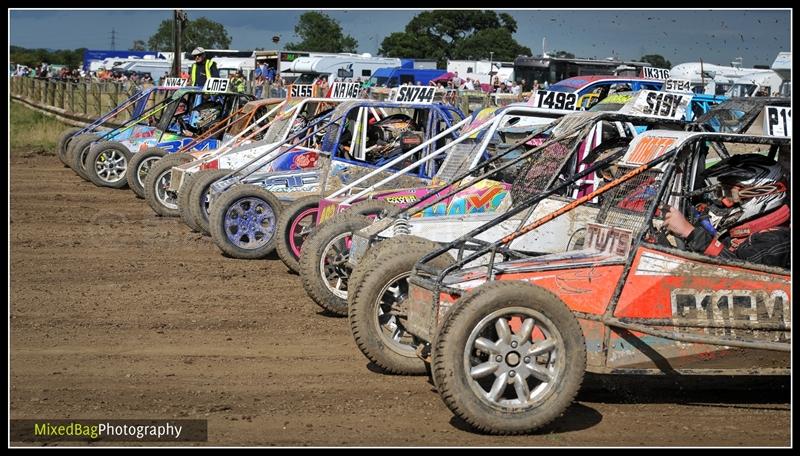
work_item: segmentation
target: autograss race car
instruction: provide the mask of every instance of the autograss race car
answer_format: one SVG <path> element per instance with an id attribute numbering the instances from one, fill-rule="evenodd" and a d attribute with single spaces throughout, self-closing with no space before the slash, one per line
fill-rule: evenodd
<path id="1" fill-rule="evenodd" d="M 81 148 L 73 154 L 73 168 L 83 177 L 99 186 L 121 188 L 127 185 L 126 173 L 128 164 L 135 153 L 144 151 L 151 147 L 158 147 L 168 152 L 176 152 L 183 146 L 193 141 L 192 137 L 199 134 L 252 98 L 248 95 L 233 93 L 215 92 L 193 88 L 182 88 L 149 110 L 141 117 L 130 121 L 122 127 L 103 134 L 100 138 L 87 138 L 86 143 L 80 143 Z M 218 138 L 210 138 L 195 144 L 194 149 L 215 148 L 218 144 Z"/>
<path id="2" fill-rule="evenodd" d="M 168 194 L 178 193 L 178 209 L 182 220 L 192 229 L 210 235 L 208 224 L 208 211 L 210 202 L 208 192 L 211 184 L 254 159 L 265 161 L 266 171 L 302 169 L 315 166 L 318 153 L 301 148 L 284 147 L 284 145 L 303 137 L 297 144 L 306 148 L 316 140 L 316 133 L 330 116 L 333 108 L 345 100 L 340 99 L 318 98 L 295 99 L 283 100 L 267 114 L 274 115 L 271 121 L 247 133 L 246 139 L 251 139 L 256 135 L 261 135 L 260 139 L 246 144 L 230 145 L 208 153 L 200 154 L 195 161 L 172 167 Z"/>
<path id="3" fill-rule="evenodd" d="M 743 151 L 776 157 L 790 152 L 791 138 L 721 133 L 650 130 L 633 139 L 620 160 L 601 160 L 572 178 L 599 172 L 612 179 L 592 192 L 529 222 L 491 243 L 477 236 L 572 184 L 567 182 L 530 198 L 504 215 L 425 255 L 414 267 L 399 317 L 404 319 L 408 337 L 419 341 L 419 356 L 431 362 L 433 381 L 445 404 L 458 416 L 482 432 L 501 434 L 527 433 L 540 428 L 562 414 L 578 392 L 585 371 L 618 374 L 788 374 L 790 370 L 791 301 L 790 270 L 738 260 L 727 260 L 687 251 L 679 240 L 663 231 L 664 205 L 678 207 L 690 220 L 697 219 L 695 205 L 705 189 L 714 187 L 701 177 L 707 161 L 727 157 L 727 151 Z M 562 235 L 574 239 L 563 252 L 546 254 L 517 248 L 515 242 L 562 220 L 587 218 Z M 470 268 L 469 263 L 488 255 L 488 263 Z M 446 258 L 455 249 L 457 258 Z"/>
<path id="4" fill-rule="evenodd" d="M 268 162 L 259 157 L 211 186 L 210 229 L 215 244 L 226 254 L 238 258 L 263 258 L 275 249 L 276 220 L 282 208 L 281 200 L 288 201 L 335 190 L 391 161 L 395 166 L 373 176 L 374 181 L 385 178 L 434 149 L 436 145 L 430 139 L 435 138 L 439 146 L 448 140 L 447 134 L 455 138 L 453 124 L 463 120 L 463 114 L 452 106 L 434 103 L 411 103 L 367 100 L 353 100 L 342 103 L 335 108 L 323 129 L 320 150 L 291 146 L 289 150 L 301 149 L 318 155 L 313 168 L 286 172 L 265 172 L 261 171 Z M 438 162 L 425 163 L 405 172 L 401 179 L 408 185 L 429 181 L 436 171 Z M 392 160 L 412 150 L 415 154 L 400 162 Z"/>
<path id="5" fill-rule="evenodd" d="M 193 138 L 192 142 L 184 146 L 176 152 L 171 154 L 157 147 L 153 147 L 135 155 L 130 164 L 131 172 L 127 173 L 129 187 L 142 194 L 150 207 L 160 216 L 178 216 L 177 192 L 170 191 L 172 168 L 177 165 L 192 162 L 211 155 L 217 155 L 236 146 L 249 144 L 261 139 L 270 119 L 277 110 L 276 105 L 280 104 L 282 99 L 273 99 L 252 100 L 227 117 L 220 120 L 204 133 Z M 221 133 L 223 135 L 221 145 L 213 150 L 193 150 L 195 145 L 210 138 L 218 137 Z M 152 177 L 148 177 L 151 169 L 154 173 Z"/>
<path id="6" fill-rule="evenodd" d="M 460 230 L 493 217 L 490 212 L 507 209 L 508 201 L 502 202 L 508 192 L 502 191 L 490 181 L 475 183 L 460 195 L 450 195 L 453 199 L 439 202 L 434 206 L 420 206 L 428 196 L 423 196 L 429 189 L 410 189 L 369 194 L 367 189 L 355 195 L 322 200 L 321 218 L 326 218 L 335 212 L 345 211 L 352 204 L 367 204 L 365 198 L 372 200 L 386 200 L 404 206 L 414 202 L 415 210 L 403 213 L 414 217 L 407 222 L 410 230 L 427 238 L 439 240 L 456 238 Z M 301 273 L 306 290 L 315 302 L 331 312 L 341 315 L 346 313 L 350 273 L 355 260 L 349 257 L 352 233 L 370 224 L 367 220 L 354 215 L 348 218 L 342 217 L 323 226 L 308 239 L 314 239 L 314 248 L 303 254 Z M 612 95 L 595 105 L 590 111 L 607 112 L 618 109 L 623 115 L 608 117 L 605 127 L 601 117 L 596 119 L 597 124 L 582 134 L 586 141 L 578 147 L 575 161 L 581 161 L 589 155 L 589 150 L 598 146 L 606 139 L 619 136 L 631 138 L 644 129 L 656 127 L 671 119 L 678 126 L 693 105 L 688 95 L 664 99 L 664 112 L 646 111 L 646 100 L 654 96 L 664 96 L 662 92 L 643 91 Z M 535 107 L 528 113 L 517 106 L 514 125 L 503 130 L 517 134 L 521 131 L 519 125 L 536 124 Z M 583 181 L 572 196 L 577 197 L 593 188 L 594 182 L 591 178 Z M 526 137 L 527 146 L 540 145 L 541 141 L 533 143 Z M 473 207 L 473 201 L 483 202 L 480 207 Z M 507 159 L 515 159 L 518 154 L 508 154 Z M 561 157 L 551 157 L 555 163 L 560 163 Z M 483 198 L 469 194 L 474 192 L 484 194 Z M 370 242 L 375 242 L 377 237 L 373 236 Z M 513 176 L 513 171 L 504 172 Z M 508 182 L 516 180 L 512 176 Z M 488 144 L 483 143 L 484 151 Z"/>

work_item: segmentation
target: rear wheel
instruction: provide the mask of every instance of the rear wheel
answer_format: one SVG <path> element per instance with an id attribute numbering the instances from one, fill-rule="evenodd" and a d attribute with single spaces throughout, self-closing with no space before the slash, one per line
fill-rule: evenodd
<path id="1" fill-rule="evenodd" d="M 144 186 L 145 180 L 148 173 L 151 168 L 159 159 L 167 154 L 165 150 L 155 147 L 151 147 L 141 152 L 135 153 L 129 165 L 130 170 L 127 174 L 128 187 L 140 198 L 145 198 Z"/>
<path id="2" fill-rule="evenodd" d="M 210 202 L 208 193 L 212 184 L 231 172 L 232 170 L 220 169 L 218 170 L 201 170 L 194 174 L 194 182 L 187 197 L 188 199 L 188 210 L 200 232 L 210 236 L 209 218 Z"/>
<path id="3" fill-rule="evenodd" d="M 353 233 L 370 225 L 373 219 L 394 206 L 382 200 L 367 200 L 354 205 L 344 212 L 321 224 L 306 241 L 299 263 L 303 286 L 314 301 L 323 308 L 338 316 L 347 316 L 347 298 L 348 282 L 352 267 L 348 260 Z"/>
<path id="4" fill-rule="evenodd" d="M 158 160 L 152 167 L 148 173 L 144 183 L 145 198 L 148 204 L 158 215 L 166 217 L 175 217 L 179 216 L 179 211 L 177 197 L 177 193 L 169 190 L 171 179 L 172 168 L 193 160 L 193 156 L 183 153 L 179 153 L 166 156 Z"/>
<path id="5" fill-rule="evenodd" d="M 82 130 L 82 128 L 69 128 L 62 133 L 58 140 L 56 152 L 59 159 L 65 166 L 69 167 L 66 156 L 68 147 L 72 140 L 76 137 L 76 133 Z"/>
<path id="6" fill-rule="evenodd" d="M 274 251 L 276 238 L 276 222 L 281 210 L 281 203 L 272 193 L 257 185 L 246 184 L 235 186 L 222 193 L 213 204 L 210 212 L 209 225 L 212 238 L 217 246 L 227 255 L 234 258 L 247 259 L 260 259 L 264 258 Z"/>
<path id="7" fill-rule="evenodd" d="M 200 232 L 201 228 L 196 223 L 189 210 L 189 194 L 195 182 L 195 173 L 186 173 L 183 178 L 183 182 L 178 192 L 178 207 L 181 220 L 195 232 Z"/>
<path id="8" fill-rule="evenodd" d="M 432 361 L 434 381 L 445 404 L 458 416 L 482 432 L 494 434 L 519 434 L 534 431 L 562 415 L 572 402 L 580 387 L 586 366 L 586 347 L 580 326 L 569 308 L 556 296 L 544 288 L 518 281 L 498 281 L 484 284 L 458 299 L 448 314 L 433 343 Z"/>
<path id="9" fill-rule="evenodd" d="M 311 195 L 299 199 L 293 202 L 282 211 L 277 223 L 277 237 L 276 250 L 283 263 L 293 272 L 299 272 L 299 265 L 300 251 L 303 243 L 315 228 L 317 217 L 320 197 L 316 195 Z"/>
<path id="10" fill-rule="evenodd" d="M 439 247 L 437 243 L 414 236 L 403 235 L 385 241 L 370 249 L 374 252 L 369 266 L 371 270 L 363 274 L 359 282 L 349 284 L 348 315 L 351 331 L 358 347 L 365 356 L 386 372 L 394 374 L 411 375 L 423 375 L 428 372 L 426 363 L 416 354 L 421 341 L 406 331 L 405 326 L 408 313 L 405 304 L 408 294 L 408 279 L 414 266 L 423 256 Z M 446 253 L 434 259 L 432 263 L 439 267 L 445 267 L 453 263 L 453 258 Z"/>
<path id="11" fill-rule="evenodd" d="M 68 163 L 76 173 L 83 179 L 88 181 L 89 179 L 85 171 L 85 159 L 92 144 L 96 141 L 100 141 L 98 135 L 92 134 L 83 134 L 71 140 L 68 146 L 66 156 Z"/>
<path id="12" fill-rule="evenodd" d="M 90 181 L 97 186 L 115 188 L 124 188 L 127 184 L 127 177 L 126 179 L 127 166 L 132 156 L 131 152 L 121 143 L 114 141 L 103 141 L 103 142 L 93 144 L 84 161 L 85 165 L 84 170 Z"/>

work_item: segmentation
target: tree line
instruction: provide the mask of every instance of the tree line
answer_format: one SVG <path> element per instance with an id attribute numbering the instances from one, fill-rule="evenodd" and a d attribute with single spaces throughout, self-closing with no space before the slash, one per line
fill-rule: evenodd
<path id="1" fill-rule="evenodd" d="M 382 40 L 378 53 L 384 56 L 436 60 L 439 67 L 444 69 L 447 60 L 479 60 L 491 57 L 497 61 L 512 61 L 519 55 L 532 55 L 531 49 L 518 43 L 512 36 L 517 30 L 517 22 L 510 14 L 484 10 L 438 10 L 419 13 L 411 19 L 402 32 L 391 33 Z M 285 44 L 284 49 L 331 53 L 357 52 L 358 42 L 355 38 L 344 33 L 340 24 L 325 13 L 313 11 L 302 14 L 294 28 L 295 34 L 300 38 L 299 42 Z M 212 49 L 228 49 L 233 41 L 223 25 L 204 17 L 183 21 L 182 51 L 189 52 L 196 47 Z M 27 49 L 11 45 L 11 61 L 29 66 L 35 66 L 42 62 L 67 65 L 75 68 L 81 64 L 84 49 L 51 51 L 43 49 Z M 163 20 L 149 40 L 135 40 L 129 50 L 173 51 L 173 20 Z M 641 57 L 640 61 L 648 62 L 659 68 L 671 68 L 671 62 L 660 55 L 650 54 Z M 574 58 L 574 54 L 562 50 L 550 54 L 555 57 Z"/>

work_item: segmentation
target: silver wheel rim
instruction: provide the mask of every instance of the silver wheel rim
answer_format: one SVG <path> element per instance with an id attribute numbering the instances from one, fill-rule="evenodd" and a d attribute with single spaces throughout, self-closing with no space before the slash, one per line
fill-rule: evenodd
<path id="1" fill-rule="evenodd" d="M 165 207 L 176 210 L 178 209 L 177 198 L 177 193 L 168 190 L 171 182 L 171 168 L 164 171 L 157 177 L 155 184 L 155 196 L 159 203 Z"/>
<path id="2" fill-rule="evenodd" d="M 102 151 L 97 157 L 94 164 L 95 171 L 99 179 L 108 183 L 115 183 L 125 178 L 125 173 L 127 166 L 127 161 L 124 154 L 112 149 Z"/>
<path id="3" fill-rule="evenodd" d="M 373 322 L 379 334 L 384 346 L 401 355 L 416 357 L 417 339 L 406 331 L 401 321 L 408 315 L 402 303 L 407 299 L 408 287 L 408 278 L 411 272 L 403 272 L 392 279 L 380 290 L 376 304 L 375 315 Z"/>
<path id="4" fill-rule="evenodd" d="M 538 406 L 553 393 L 565 371 L 565 350 L 563 338 L 551 320 L 539 312 L 525 307 L 511 307 L 498 310 L 485 317 L 473 328 L 464 347 L 463 364 L 464 372 L 471 389 L 481 401 L 497 409 L 518 411 Z M 518 328 L 515 333 L 509 323 L 517 319 Z"/>
<path id="5" fill-rule="evenodd" d="M 324 284 L 329 291 L 338 297 L 343 299 L 347 299 L 347 282 L 350 272 L 350 265 L 348 264 L 349 248 L 347 245 L 347 240 L 353 233 L 347 232 L 338 235 L 325 245 L 319 265 L 319 271 Z"/>
<path id="6" fill-rule="evenodd" d="M 141 161 L 136 175 L 138 183 L 142 187 L 144 187 L 146 177 L 153 164 L 162 157 L 157 156 L 149 157 Z"/>

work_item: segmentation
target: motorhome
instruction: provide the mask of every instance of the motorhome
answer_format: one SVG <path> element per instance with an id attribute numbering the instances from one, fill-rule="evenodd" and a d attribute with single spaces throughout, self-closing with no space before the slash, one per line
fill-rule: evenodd
<path id="1" fill-rule="evenodd" d="M 779 90 L 780 96 L 791 97 L 791 52 L 780 52 L 771 66 L 771 69 L 777 73 L 782 79 L 782 81 Z"/>
<path id="2" fill-rule="evenodd" d="M 777 72 L 772 70 L 747 74 L 737 79 L 733 85 L 725 94 L 729 97 L 772 96 L 778 96 L 781 85 L 783 80 Z"/>
<path id="3" fill-rule="evenodd" d="M 165 77 L 169 75 L 172 69 L 172 60 L 158 59 L 131 59 L 124 63 L 112 67 L 113 70 L 130 71 L 141 73 L 149 73 L 154 81 L 158 81 L 161 77 Z M 181 60 L 181 66 L 182 70 L 188 72 L 190 66 L 193 62 L 189 60 Z"/>
<path id="4" fill-rule="evenodd" d="M 680 64 L 673 67 L 670 71 L 670 79 L 688 80 L 694 92 L 699 93 L 704 93 L 712 95 L 724 95 L 736 82 L 736 81 L 744 76 L 760 73 L 769 73 L 773 71 L 769 69 L 742 68 L 740 62 L 732 62 L 732 66 L 724 66 L 700 62 L 689 62 Z"/>
<path id="5" fill-rule="evenodd" d="M 340 54 L 336 55 L 312 57 L 299 57 L 292 62 L 290 72 L 301 74 L 294 82 L 302 84 L 309 84 L 319 77 L 327 77 L 329 82 L 350 80 L 354 81 L 358 79 L 365 81 L 372 77 L 373 72 L 380 68 L 401 66 L 402 61 L 398 58 L 373 57 L 369 54 Z"/>
<path id="6" fill-rule="evenodd" d="M 492 84 L 492 77 L 496 75 L 501 82 L 508 81 L 513 81 L 515 74 L 513 62 L 508 62 L 484 60 L 447 60 L 447 71 L 453 73 L 458 72 L 460 78 L 464 79 L 469 78 L 473 80 L 477 79 L 483 84 Z"/>

